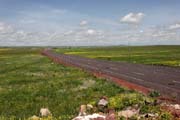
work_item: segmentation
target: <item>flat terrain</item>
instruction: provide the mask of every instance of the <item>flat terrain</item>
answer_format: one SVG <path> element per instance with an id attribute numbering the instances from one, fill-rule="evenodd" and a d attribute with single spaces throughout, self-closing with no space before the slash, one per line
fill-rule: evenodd
<path id="1" fill-rule="evenodd" d="M 53 62 L 46 57 L 40 54 L 42 48 L 0 48 L 0 120 L 16 120 L 20 118 L 26 119 L 34 115 L 39 115 L 40 108 L 45 107 L 49 108 L 53 116 L 53 119 L 62 120 L 69 120 L 78 114 L 79 108 L 80 105 L 89 103 L 95 106 L 97 102 L 101 96 L 107 96 L 109 99 L 109 107 L 113 108 L 117 111 L 121 110 L 129 106 L 137 104 L 141 106 L 140 113 L 159 113 L 160 117 L 169 116 L 169 114 L 165 113 L 160 110 L 158 106 L 153 106 L 144 104 L 144 100 L 151 100 L 154 98 L 150 98 L 131 90 L 128 90 L 122 87 L 120 87 L 104 79 L 97 78 L 81 70 L 75 68 L 69 67 L 64 66 Z M 57 50 L 62 53 L 70 50 L 65 48 L 57 49 Z M 70 49 L 71 53 L 74 49 L 76 52 L 76 48 Z"/>
<path id="2" fill-rule="evenodd" d="M 101 96 L 106 95 L 104 96 L 112 97 L 118 94 L 124 93 L 131 94 L 135 92 L 126 90 L 102 79 L 96 78 L 78 69 L 67 67 L 54 63 L 46 57 L 41 55 L 40 52 L 41 49 L 37 48 L 0 48 L 0 119 L 8 119 L 13 116 L 16 118 L 27 118 L 33 115 L 39 115 L 40 108 L 44 107 L 48 107 L 52 113 L 54 117 L 64 120 L 67 120 L 78 114 L 79 107 L 81 104 L 85 104 L 93 102 L 98 100 Z"/>
<path id="3" fill-rule="evenodd" d="M 179 95 L 180 97 L 180 69 L 178 66 L 177 68 L 161 66 L 156 66 L 148 65 L 136 64 L 121 62 L 113 62 L 101 60 L 92 59 L 73 55 L 70 55 L 58 54 L 51 51 L 45 51 L 45 53 L 53 58 L 58 60 L 62 62 L 63 63 L 75 66 L 86 70 L 89 71 L 97 73 L 101 73 L 114 77 L 139 85 L 156 90 L 168 96 L 175 97 L 179 100 L 180 100 Z"/>
<path id="4" fill-rule="evenodd" d="M 121 61 L 133 63 L 138 63 L 154 65 L 158 65 L 175 66 L 180 66 L 180 46 L 176 45 L 178 46 L 132 46 L 129 47 L 127 46 L 102 47 L 92 47 L 86 48 L 88 47 L 70 48 L 62 48 L 64 49 L 57 48 L 56 51 L 60 53 L 70 54 L 74 55 L 78 55 L 87 57 L 92 58 L 103 60 L 114 61 Z"/>

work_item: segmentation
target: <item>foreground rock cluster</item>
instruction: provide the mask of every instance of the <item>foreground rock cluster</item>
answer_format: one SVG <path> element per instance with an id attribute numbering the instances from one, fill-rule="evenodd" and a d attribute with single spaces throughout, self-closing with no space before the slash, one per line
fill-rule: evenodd
<path id="1" fill-rule="evenodd" d="M 100 98 L 100 101 L 99 99 L 97 106 L 98 104 L 97 108 L 99 112 L 100 113 L 93 113 L 91 112 L 93 112 L 94 108 L 91 104 L 83 105 L 80 106 L 80 108 L 79 115 L 72 120 L 115 120 L 115 111 L 111 109 L 109 109 L 107 108 L 108 102 L 108 98 L 104 96 Z M 93 114 L 88 114 L 89 112 L 90 113 L 91 113 Z"/>
<path id="2" fill-rule="evenodd" d="M 180 119 L 180 105 L 178 104 L 173 104 L 175 105 L 171 104 L 168 104 L 166 103 L 162 105 L 162 108 L 168 111 L 169 112 L 174 116 L 175 116 L 175 117 Z"/>
<path id="3" fill-rule="evenodd" d="M 93 107 L 93 106 L 89 104 L 87 105 L 81 105 L 80 108 L 79 115 L 72 120 L 115 120 L 119 119 L 118 120 L 122 118 L 124 120 L 129 120 L 130 118 L 134 120 L 157 120 L 161 117 L 160 116 L 158 113 L 143 113 L 145 114 L 140 113 L 140 106 L 138 105 L 137 104 L 126 108 L 120 111 L 116 111 L 112 108 L 108 108 L 108 104 L 109 102 L 107 97 L 101 97 L 97 104 L 97 106 Z M 171 104 L 163 104 L 160 106 L 170 108 L 169 112 L 172 112 L 172 108 L 173 110 L 173 111 L 176 116 L 175 116 L 177 119 L 180 118 L 179 113 L 177 113 L 180 109 L 180 105 L 176 104 L 175 105 Z M 92 112 L 94 109 L 98 109 L 98 113 L 92 113 Z M 150 103 L 146 101 L 144 102 L 147 104 L 153 105 L 155 103 Z M 89 112 L 90 110 L 91 112 Z M 134 116 L 134 119 L 133 118 Z"/>
<path id="4" fill-rule="evenodd" d="M 160 116 L 160 114 L 158 113 L 146 113 L 142 114 L 140 111 L 141 108 L 140 107 L 138 104 L 130 106 L 122 110 L 118 111 L 113 108 L 109 108 L 108 105 L 109 105 L 109 101 L 107 97 L 106 96 L 102 96 L 97 102 L 97 105 L 94 105 L 94 106 L 90 104 L 85 105 L 81 105 L 80 107 L 78 116 L 72 119 L 73 120 L 118 120 L 127 120 L 131 119 L 136 120 L 159 120 Z M 166 110 L 166 111 L 170 113 L 174 116 L 173 120 L 179 120 L 180 118 L 180 105 L 178 104 L 162 103 L 158 103 L 161 108 Z M 35 115 L 30 118 L 30 120 L 40 120 L 44 118 L 49 118 L 45 120 L 50 120 L 52 119 L 52 115 L 49 109 L 47 108 L 42 108 L 41 107 L 39 116 L 37 116 Z M 155 104 L 147 101 L 146 102 L 145 100 L 145 104 L 153 105 Z M 168 116 L 164 116 L 165 119 L 163 120 L 168 120 L 167 117 Z"/>

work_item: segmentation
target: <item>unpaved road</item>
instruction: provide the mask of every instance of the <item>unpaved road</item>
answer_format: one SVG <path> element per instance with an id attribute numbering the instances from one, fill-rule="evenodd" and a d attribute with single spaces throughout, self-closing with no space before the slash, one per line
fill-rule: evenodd
<path id="1" fill-rule="evenodd" d="M 65 64 L 74 66 L 83 69 L 87 71 L 101 73 L 112 76 L 116 78 L 122 79 L 129 82 L 145 87 L 156 90 L 165 95 L 173 97 L 176 97 L 177 100 L 180 100 L 180 68 L 171 67 L 159 66 L 146 65 L 140 64 L 136 64 L 120 62 L 116 62 L 100 60 L 93 59 L 72 55 L 59 54 L 48 50 L 44 50 L 42 53 L 47 56 L 56 61 L 58 61 Z"/>

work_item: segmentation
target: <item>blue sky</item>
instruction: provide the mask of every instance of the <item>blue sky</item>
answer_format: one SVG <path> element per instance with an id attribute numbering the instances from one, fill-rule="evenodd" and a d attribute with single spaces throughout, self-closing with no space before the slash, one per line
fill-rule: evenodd
<path id="1" fill-rule="evenodd" d="M 0 0 L 0 46 L 70 46 L 75 46 L 82 45 L 80 46 L 97 45 L 143 45 L 166 44 L 180 44 L 180 13 L 179 15 L 180 1 L 178 0 Z"/>

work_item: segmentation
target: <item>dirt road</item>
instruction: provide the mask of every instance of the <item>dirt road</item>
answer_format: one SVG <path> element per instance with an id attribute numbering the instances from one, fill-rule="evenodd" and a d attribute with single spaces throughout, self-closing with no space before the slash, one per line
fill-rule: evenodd
<path id="1" fill-rule="evenodd" d="M 154 66 L 150 65 L 136 64 L 120 62 L 114 62 L 110 61 L 98 60 L 82 57 L 73 55 L 58 54 L 49 50 L 45 50 L 41 53 L 49 57 L 55 61 L 65 65 L 69 65 L 80 68 L 93 73 L 104 76 L 109 76 L 115 78 L 117 83 L 119 78 L 119 82 L 125 82 L 132 83 L 132 85 L 136 85 L 145 89 L 151 89 L 159 91 L 161 94 L 169 96 L 174 97 L 178 100 L 180 100 L 180 68 L 169 67 L 161 66 Z"/>

